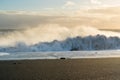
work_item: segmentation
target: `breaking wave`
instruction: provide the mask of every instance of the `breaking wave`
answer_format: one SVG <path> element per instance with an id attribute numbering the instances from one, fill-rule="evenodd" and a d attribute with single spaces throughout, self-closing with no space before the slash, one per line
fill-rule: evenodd
<path id="1" fill-rule="evenodd" d="M 18 31 L 12 32 L 8 34 L 1 35 L 0 38 L 0 52 L 32 52 L 49 51 L 68 51 L 91 50 L 107 50 L 116 49 L 120 49 L 120 33 L 107 31 L 101 31 L 95 28 L 86 26 L 67 27 L 54 24 L 48 24 L 46 25 L 41 25 L 37 27 L 33 28 L 30 28 L 22 31 Z"/>

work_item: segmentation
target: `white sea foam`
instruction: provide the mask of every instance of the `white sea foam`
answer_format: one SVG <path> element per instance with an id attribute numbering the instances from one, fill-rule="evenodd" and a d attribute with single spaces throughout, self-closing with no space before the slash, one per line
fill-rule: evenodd
<path id="1" fill-rule="evenodd" d="M 59 51 L 84 50 L 107 50 L 120 49 L 120 33 L 107 31 L 101 31 L 95 28 L 86 26 L 80 26 L 68 27 L 62 26 L 55 24 L 48 24 L 44 25 L 41 25 L 37 27 L 33 28 L 30 28 L 22 31 L 18 31 L 3 35 L 0 36 L 0 52 L 13 52 L 11 53 L 18 52 L 33 52 L 50 51 Z M 114 37 L 111 37 L 112 36 Z"/>
<path id="2" fill-rule="evenodd" d="M 8 53 L 0 52 L 0 56 L 7 56 L 11 54 Z"/>

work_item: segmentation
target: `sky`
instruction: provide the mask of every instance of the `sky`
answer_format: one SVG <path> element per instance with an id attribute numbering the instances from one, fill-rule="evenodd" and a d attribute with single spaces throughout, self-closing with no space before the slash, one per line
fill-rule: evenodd
<path id="1" fill-rule="evenodd" d="M 74 9 L 85 8 L 90 7 L 88 8 L 93 7 L 108 6 L 115 6 L 120 5 L 120 0 L 113 0 L 115 1 L 111 0 L 0 0 L 0 10 L 23 10 L 32 11 L 30 10 L 34 11 L 39 10 L 37 11 L 42 10 L 46 10 L 50 9 L 48 10 L 55 9 L 60 9 L 58 10 L 62 9 L 60 10 L 64 9 L 66 10 L 70 9 Z"/>
<path id="2" fill-rule="evenodd" d="M 90 26 L 102 29 L 120 29 L 120 0 L 0 0 L 0 29 L 19 28 L 34 27 L 43 24 L 57 24 L 65 26 L 80 26 L 78 25 Z"/>

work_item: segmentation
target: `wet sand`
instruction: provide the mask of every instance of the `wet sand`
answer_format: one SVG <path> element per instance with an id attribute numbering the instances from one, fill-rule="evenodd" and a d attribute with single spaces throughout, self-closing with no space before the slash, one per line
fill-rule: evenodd
<path id="1" fill-rule="evenodd" d="M 120 80 L 120 58 L 105 58 L 103 59 L 69 59 L 63 60 L 65 59 L 57 60 L 28 60 L 10 61 L 0 61 L 0 80 Z"/>

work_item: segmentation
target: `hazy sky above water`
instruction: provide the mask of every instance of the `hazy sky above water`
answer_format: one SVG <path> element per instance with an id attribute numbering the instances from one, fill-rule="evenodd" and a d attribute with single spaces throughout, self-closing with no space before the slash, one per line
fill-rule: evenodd
<path id="1" fill-rule="evenodd" d="M 8 29 L 9 28 L 20 28 L 33 27 L 37 26 L 41 24 L 59 24 L 65 26 L 72 27 L 80 25 L 96 27 L 102 29 L 120 29 L 120 0 L 0 0 L 0 28 Z"/>

